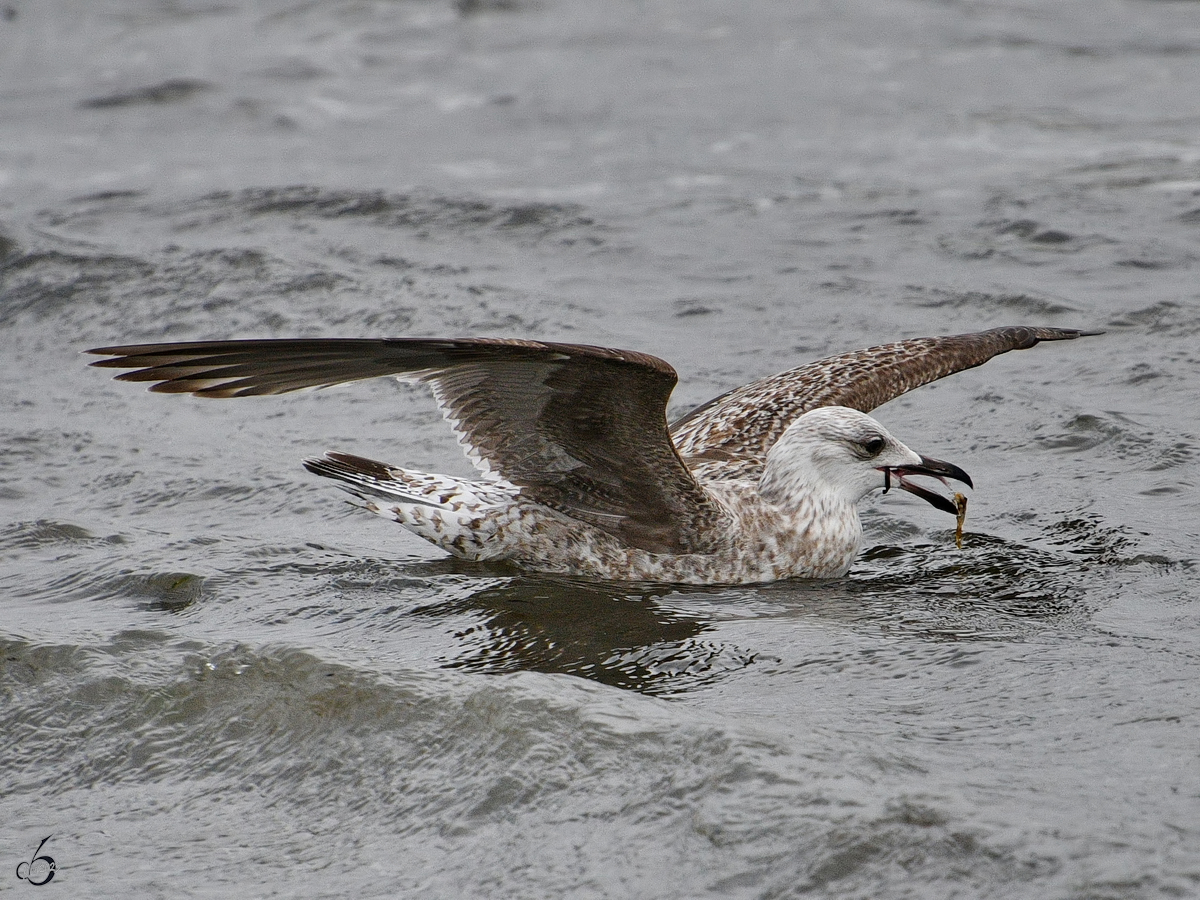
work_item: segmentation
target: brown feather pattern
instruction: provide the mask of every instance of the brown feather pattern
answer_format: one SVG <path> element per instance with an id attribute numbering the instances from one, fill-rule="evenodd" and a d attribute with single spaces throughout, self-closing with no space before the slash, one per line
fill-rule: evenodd
<path id="1" fill-rule="evenodd" d="M 809 410 L 825 406 L 843 406 L 867 412 L 915 388 L 960 371 L 977 366 L 1004 352 L 1031 347 L 1042 341 L 1069 340 L 1098 333 L 1071 329 L 1010 326 L 962 335 L 908 339 L 829 357 L 741 386 L 701 405 L 671 424 L 671 439 L 689 466 L 704 478 L 754 480 L 760 475 L 768 451 L 791 422 Z"/>
<path id="2" fill-rule="evenodd" d="M 197 342 L 116 346 L 88 351 L 105 357 L 92 365 L 126 370 L 117 380 L 150 383 L 151 391 L 221 398 L 278 394 L 390 375 L 428 382 L 472 460 L 484 471 L 518 486 L 527 498 L 608 532 L 629 546 L 653 553 L 706 553 L 715 549 L 729 514 L 703 485 L 715 481 L 757 482 L 768 450 L 796 417 L 820 406 L 847 406 L 865 412 L 920 385 L 983 363 L 997 354 L 1030 347 L 1041 341 L 1074 339 L 1089 331 L 1017 326 L 963 335 L 905 340 L 827 358 L 748 384 L 713 399 L 668 427 L 665 407 L 678 378 L 672 366 L 651 355 L 594 346 L 509 339 L 294 339 Z"/>
<path id="3" fill-rule="evenodd" d="M 136 345 L 101 348 L 88 352 L 112 357 L 92 365 L 130 369 L 117 380 L 152 383 L 152 391 L 212 397 L 235 397 L 283 393 L 388 375 L 427 381 L 476 464 L 522 488 L 530 499 L 607 530 L 630 545 L 653 552 L 706 552 L 724 514 L 679 458 L 668 436 L 665 409 L 678 376 L 669 364 L 651 355 L 584 345 L 498 339 L 351 339 L 295 340 L 291 339 Z"/>

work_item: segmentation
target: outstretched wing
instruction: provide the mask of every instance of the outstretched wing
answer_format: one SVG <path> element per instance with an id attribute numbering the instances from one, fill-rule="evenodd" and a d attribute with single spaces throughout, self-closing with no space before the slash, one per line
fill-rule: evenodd
<path id="1" fill-rule="evenodd" d="M 102 348 L 88 352 L 109 357 L 92 365 L 131 370 L 116 377 L 123 381 L 152 382 L 150 391 L 224 397 L 277 394 L 382 376 L 396 376 L 430 383 L 440 406 L 476 466 L 516 484 L 531 499 L 612 533 L 631 545 L 652 552 L 702 552 L 724 512 L 696 481 L 675 450 L 668 433 L 665 406 L 678 377 L 670 365 L 651 355 L 588 346 L 501 339 L 286 339 L 134 345 Z"/>
<path id="2" fill-rule="evenodd" d="M 823 359 L 744 385 L 703 404 L 672 424 L 670 434 L 681 456 L 698 475 L 706 479 L 758 479 L 769 450 L 792 421 L 809 410 L 825 406 L 844 406 L 866 412 L 908 391 L 951 374 L 980 365 L 999 354 L 1036 345 L 1039 341 L 1066 340 L 1097 333 L 1070 329 L 1009 326 L 972 334 L 904 340 Z"/>

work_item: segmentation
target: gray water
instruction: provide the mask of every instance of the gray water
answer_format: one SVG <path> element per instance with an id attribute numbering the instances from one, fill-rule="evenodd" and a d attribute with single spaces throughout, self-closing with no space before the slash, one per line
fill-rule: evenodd
<path id="1" fill-rule="evenodd" d="M 0 25 L 0 893 L 74 897 L 1167 898 L 1200 896 L 1200 595 L 1196 588 L 1200 434 L 1200 6 L 1190 2 L 1071 0 L 703 3 L 521 0 L 6 2 Z M 821 356 L 895 339 L 1023 323 L 1104 329 L 1104 336 L 1008 355 L 892 402 L 876 413 L 910 447 L 964 466 L 975 479 L 963 549 L 955 550 L 951 518 L 895 491 L 865 509 L 866 551 L 847 579 L 714 590 L 590 583 L 456 563 L 302 471 L 299 459 L 334 448 L 431 471 L 469 472 L 426 391 L 381 381 L 308 394 L 224 402 L 150 394 L 86 367 L 83 349 L 131 341 L 300 336 L 505 335 L 597 343 L 660 354 L 680 371 L 674 414 L 735 385 Z M 47 835 L 56 878 L 38 889 L 13 874 Z"/>

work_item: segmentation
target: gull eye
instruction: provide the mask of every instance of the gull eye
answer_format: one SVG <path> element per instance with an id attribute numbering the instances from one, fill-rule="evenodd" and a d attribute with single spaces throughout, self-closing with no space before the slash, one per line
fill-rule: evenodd
<path id="1" fill-rule="evenodd" d="M 881 453 L 886 444 L 882 437 L 876 436 L 862 443 L 862 448 L 869 457 L 874 457 Z"/>

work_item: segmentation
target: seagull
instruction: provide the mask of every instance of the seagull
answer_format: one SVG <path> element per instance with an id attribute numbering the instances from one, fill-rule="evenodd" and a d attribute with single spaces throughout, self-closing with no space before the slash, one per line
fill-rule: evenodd
<path id="1" fill-rule="evenodd" d="M 474 480 L 420 472 L 337 451 L 303 461 L 309 471 L 339 482 L 372 512 L 389 518 L 456 557 L 476 561 L 506 561 L 526 570 L 614 580 L 693 584 L 750 584 L 793 578 L 835 578 L 849 572 L 863 539 L 856 505 L 871 493 L 897 486 L 950 513 L 958 508 L 944 495 L 907 480 L 916 475 L 974 485 L 961 467 L 913 452 L 866 412 L 916 387 L 980 364 L 1004 352 L 1096 334 L 1076 329 L 1014 326 L 961 335 L 908 339 L 821 359 L 736 388 L 668 423 L 667 404 L 678 375 L 666 361 L 644 353 L 586 345 L 503 338 L 283 339 L 140 344 L 93 349 L 98 367 L 126 369 L 116 380 L 151 383 L 150 391 L 222 398 L 280 394 L 385 376 L 426 383 L 479 475 Z"/>

